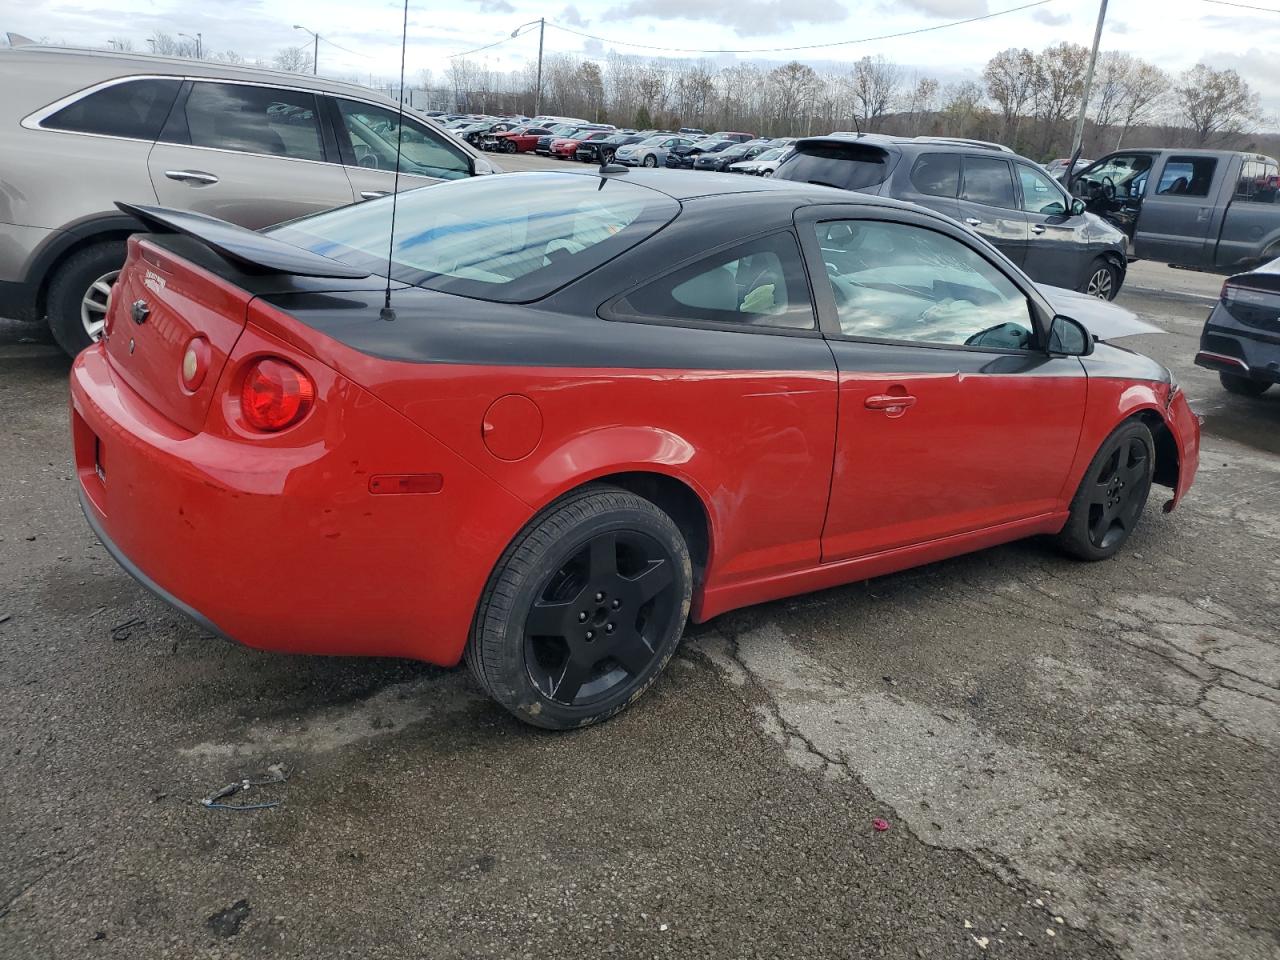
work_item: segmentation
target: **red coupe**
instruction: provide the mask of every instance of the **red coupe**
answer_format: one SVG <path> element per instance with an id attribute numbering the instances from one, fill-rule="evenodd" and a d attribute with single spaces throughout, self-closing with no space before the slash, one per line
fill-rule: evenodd
<path id="1" fill-rule="evenodd" d="M 483 149 L 512 153 L 522 153 L 534 150 L 540 138 L 549 135 L 552 131 L 548 128 L 537 126 L 530 126 L 493 134 L 481 141 Z"/>
<path id="2" fill-rule="evenodd" d="M 581 143 L 605 139 L 616 134 L 615 130 L 598 130 L 578 134 L 553 140 L 550 146 L 550 156 L 564 160 L 575 159 L 578 148 Z"/>
<path id="3" fill-rule="evenodd" d="M 889 200 L 807 185 L 722 175 L 633 171 L 515 174 L 446 183 L 401 194 L 391 238 L 391 198 L 356 204 L 256 234 L 197 214 L 127 206 L 155 232 L 130 239 L 127 263 L 112 293 L 104 339 L 78 356 L 71 377 L 71 416 L 80 496 L 91 527 L 130 574 L 211 630 L 264 650 L 410 657 L 450 666 L 464 657 L 482 687 L 525 722 L 564 729 L 604 719 L 634 701 L 664 669 L 688 620 L 703 621 L 733 608 L 876 576 L 1027 536 L 1048 533 L 1076 558 L 1111 557 L 1141 519 L 1152 482 L 1171 487 L 1170 510 L 1191 486 L 1198 460 L 1199 422 L 1163 366 L 1095 338 L 1081 319 L 1119 308 L 1034 284 L 994 248 L 948 219 Z"/>

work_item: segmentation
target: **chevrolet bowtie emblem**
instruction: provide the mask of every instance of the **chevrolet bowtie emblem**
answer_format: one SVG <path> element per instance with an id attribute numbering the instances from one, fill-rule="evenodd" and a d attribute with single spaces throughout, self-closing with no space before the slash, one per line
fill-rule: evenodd
<path id="1" fill-rule="evenodd" d="M 140 299 L 133 302 L 131 309 L 131 316 L 135 323 L 140 325 L 145 322 L 150 312 L 149 307 L 145 300 Z"/>

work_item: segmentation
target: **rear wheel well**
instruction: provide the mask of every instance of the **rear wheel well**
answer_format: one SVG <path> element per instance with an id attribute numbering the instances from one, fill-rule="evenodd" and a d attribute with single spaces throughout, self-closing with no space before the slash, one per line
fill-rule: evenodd
<path id="1" fill-rule="evenodd" d="M 1143 423 L 1150 430 L 1155 446 L 1155 455 L 1156 459 L 1153 475 L 1153 483 L 1176 489 L 1180 467 L 1176 442 L 1166 420 L 1155 410 L 1144 410 L 1133 418 Z"/>
<path id="2" fill-rule="evenodd" d="M 51 281 L 57 272 L 68 259 L 86 248 L 105 242 L 126 240 L 139 229 L 111 229 L 81 237 L 59 252 L 44 270 L 43 275 L 39 277 L 35 304 L 36 319 L 44 320 L 47 316 L 47 304 Z"/>
<path id="3" fill-rule="evenodd" d="M 703 582 L 710 549 L 710 525 L 704 505 L 698 495 L 684 482 L 663 474 L 638 471 L 614 474 L 595 478 L 594 483 L 605 483 L 624 489 L 653 503 L 667 514 L 681 531 L 689 551 L 695 586 Z"/>

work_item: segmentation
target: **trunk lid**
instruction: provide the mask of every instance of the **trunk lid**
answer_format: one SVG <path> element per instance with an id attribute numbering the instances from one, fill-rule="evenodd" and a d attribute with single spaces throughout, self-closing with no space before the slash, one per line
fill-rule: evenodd
<path id="1" fill-rule="evenodd" d="M 227 358 L 247 323 L 247 307 L 253 295 L 136 235 L 129 240 L 127 261 L 112 292 L 105 349 L 112 367 L 122 380 L 158 411 L 189 432 L 200 431 Z M 193 338 L 202 337 L 208 344 L 207 365 L 196 389 L 186 389 L 182 377 L 183 358 Z"/>

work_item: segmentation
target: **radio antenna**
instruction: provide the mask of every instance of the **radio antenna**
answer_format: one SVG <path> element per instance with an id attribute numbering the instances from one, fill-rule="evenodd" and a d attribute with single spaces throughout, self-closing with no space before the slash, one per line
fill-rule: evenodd
<path id="1" fill-rule="evenodd" d="M 380 312 L 380 319 L 384 321 L 392 321 L 396 319 L 396 314 L 391 304 L 392 269 L 394 253 L 394 235 L 397 210 L 404 124 L 404 100 L 405 56 L 407 44 L 407 21 L 409 0 L 405 0 L 403 13 L 402 36 L 396 154 L 396 158 L 391 211 L 391 220 L 388 243 L 387 271 L 384 304 Z"/>

